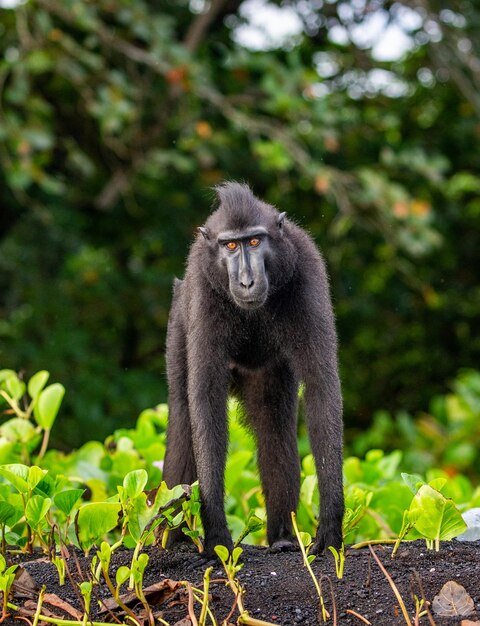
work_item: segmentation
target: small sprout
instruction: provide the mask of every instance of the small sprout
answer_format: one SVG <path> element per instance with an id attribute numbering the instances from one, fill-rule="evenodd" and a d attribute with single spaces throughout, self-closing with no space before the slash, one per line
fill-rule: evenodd
<path id="1" fill-rule="evenodd" d="M 55 566 L 56 567 L 59 578 L 59 585 L 62 586 L 65 584 L 65 577 L 66 571 L 65 560 L 60 556 L 55 556 L 52 560 L 52 562 Z"/>
<path id="2" fill-rule="evenodd" d="M 294 512 L 291 512 L 292 525 L 303 557 L 305 568 L 306 566 L 308 572 L 314 583 L 319 599 L 322 617 L 323 621 L 326 622 L 329 618 L 329 614 L 325 607 L 323 596 L 320 585 L 311 567 L 311 564 L 315 558 L 315 555 L 311 555 L 307 556 L 307 552 L 303 540 L 302 535 L 299 530 L 296 521 L 296 517 Z"/>
<path id="3" fill-rule="evenodd" d="M 327 547 L 333 555 L 335 560 L 336 575 L 339 580 L 343 578 L 345 559 L 345 547 L 343 542 L 339 551 L 332 546 Z"/>

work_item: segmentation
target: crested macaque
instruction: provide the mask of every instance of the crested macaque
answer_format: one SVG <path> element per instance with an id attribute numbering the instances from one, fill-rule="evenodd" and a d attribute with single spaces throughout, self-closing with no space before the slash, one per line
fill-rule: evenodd
<path id="1" fill-rule="evenodd" d="M 337 340 L 325 264 L 310 236 L 272 206 L 256 198 L 247 185 L 230 182 L 217 186 L 218 206 L 200 229 L 190 251 L 184 281 L 176 280 L 167 333 L 167 370 L 169 390 L 169 420 L 163 478 L 168 486 L 199 481 L 205 554 L 211 556 L 217 543 L 232 548 L 224 508 L 224 473 L 228 446 L 227 397 L 230 392 L 242 403 L 247 425 L 254 434 L 258 450 L 258 465 L 267 509 L 267 538 L 273 551 L 294 549 L 291 514 L 298 506 L 300 485 L 300 465 L 297 444 L 297 409 L 299 384 L 303 382 L 305 412 L 311 448 L 315 461 L 320 494 L 320 514 L 313 552 L 321 552 L 330 545 L 339 548 L 342 542 L 342 522 L 344 507 L 342 480 L 343 440 L 342 403 L 337 360 Z"/>

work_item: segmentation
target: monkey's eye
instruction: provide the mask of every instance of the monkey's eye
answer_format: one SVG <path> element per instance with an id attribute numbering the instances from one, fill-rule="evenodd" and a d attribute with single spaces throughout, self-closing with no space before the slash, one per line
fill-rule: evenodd
<path id="1" fill-rule="evenodd" d="M 253 238 L 249 240 L 249 246 L 252 247 L 257 247 L 260 245 L 261 241 L 259 238 Z"/>
<path id="2" fill-rule="evenodd" d="M 236 250 L 238 246 L 237 242 L 233 241 L 232 241 L 225 243 L 225 247 L 229 250 L 232 251 Z"/>

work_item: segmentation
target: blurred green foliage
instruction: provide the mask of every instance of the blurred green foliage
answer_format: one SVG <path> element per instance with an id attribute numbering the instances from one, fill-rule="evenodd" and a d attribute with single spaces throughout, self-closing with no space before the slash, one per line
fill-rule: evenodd
<path id="1" fill-rule="evenodd" d="M 460 368 L 478 365 L 480 349 L 478 322 L 480 307 L 478 227 L 480 214 L 480 190 L 479 11 L 473 0 L 453 0 L 446 11 L 441 0 L 430 0 L 415 10 L 409 2 L 288 2 L 303 20 L 304 33 L 268 50 L 252 51 L 235 41 L 245 2 L 218 2 L 102 0 L 29 0 L 12 10 L 0 10 L 0 207 L 0 358 L 4 367 L 34 372 L 47 364 L 54 379 L 63 380 L 69 392 L 65 400 L 66 417 L 56 432 L 56 445 L 72 446 L 130 424 L 140 409 L 166 399 L 163 353 L 172 279 L 181 274 L 189 243 L 211 207 L 211 186 L 225 179 L 248 180 L 259 195 L 277 205 L 310 230 L 324 251 L 330 268 L 340 336 L 347 426 L 365 427 L 376 408 L 411 411 L 424 406 Z M 379 61 L 372 52 L 374 45 L 355 35 L 374 13 L 405 30 L 412 48 L 396 61 Z M 332 34 L 341 31 L 343 44 Z"/>
<path id="2" fill-rule="evenodd" d="M 389 451 L 372 448 L 360 452 L 347 450 L 343 466 L 346 509 L 343 526 L 346 543 L 396 538 L 407 521 L 411 525 L 407 538 L 424 537 L 428 540 L 442 540 L 460 534 L 465 529 L 459 513 L 480 506 L 480 439 L 479 435 L 480 401 L 480 371 L 469 371 L 461 374 L 455 382 L 453 392 L 432 400 L 432 415 L 407 418 L 397 424 L 391 419 L 386 430 L 383 423 L 377 422 L 355 442 L 356 447 L 378 445 L 395 447 Z M 12 409 L 15 416 L 0 425 L 0 525 L 7 523 L 9 540 L 12 544 L 25 545 L 26 539 L 23 512 L 26 502 L 17 496 L 12 499 L 12 486 L 18 489 L 18 476 L 23 477 L 21 489 L 28 487 L 29 475 L 37 481 L 43 480 L 48 471 L 48 484 L 36 493 L 36 483 L 30 485 L 29 496 L 54 498 L 62 491 L 72 507 L 82 501 L 97 503 L 107 502 L 136 477 L 131 486 L 139 500 L 139 515 L 146 507 L 145 488 L 153 489 L 161 483 L 168 412 L 165 404 L 142 411 L 134 428 L 116 429 L 103 443 L 93 440 L 68 453 L 52 448 L 38 452 L 41 432 L 45 430 L 42 394 L 48 399 L 58 383 L 45 387 L 48 372 L 39 372 L 30 380 L 28 409 L 22 412 L 20 405 L 25 389 L 15 372 L 0 370 L 0 401 Z M 242 426 L 242 409 L 233 399 L 229 404 L 230 443 L 225 475 L 225 507 L 229 525 L 235 540 L 240 536 L 249 520 L 255 527 L 247 542 L 265 542 L 265 526 L 256 522 L 266 519 L 265 503 L 259 479 L 253 436 Z M 316 469 L 305 433 L 300 435 L 301 487 L 297 516 L 300 528 L 311 535 L 315 532 L 319 509 Z M 104 510 L 99 506 L 84 509 L 89 512 L 88 533 L 93 544 L 100 536 L 91 529 Z M 196 498 L 190 513 L 198 518 L 199 503 Z M 114 521 L 105 532 L 114 528 L 118 509 L 109 511 Z M 469 444 L 467 455 L 459 454 L 458 445 Z M 23 428 L 13 428 L 12 422 L 23 422 Z M 164 493 L 161 497 L 168 503 L 172 496 Z M 424 428 L 427 420 L 431 428 Z"/>

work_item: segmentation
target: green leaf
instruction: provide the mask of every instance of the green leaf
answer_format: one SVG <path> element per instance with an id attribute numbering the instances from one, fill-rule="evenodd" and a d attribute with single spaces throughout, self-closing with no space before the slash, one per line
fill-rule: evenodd
<path id="1" fill-rule="evenodd" d="M 235 565 L 238 561 L 238 560 L 243 552 L 243 548 L 242 548 L 239 546 L 238 546 L 234 548 L 232 554 L 232 560 Z"/>
<path id="2" fill-rule="evenodd" d="M 438 477 L 428 482 L 429 486 L 438 491 L 441 492 L 441 491 L 447 482 L 447 479 L 443 477 Z"/>
<path id="3" fill-rule="evenodd" d="M 221 545 L 217 545 L 214 549 L 215 552 L 222 562 L 225 563 L 228 561 L 229 557 L 229 552 L 227 548 L 225 546 Z"/>
<path id="4" fill-rule="evenodd" d="M 8 393 L 13 399 L 18 400 L 22 397 L 25 392 L 26 387 L 24 382 L 20 380 L 16 374 L 14 374 L 6 379 L 5 383 L 5 387 Z"/>
<path id="5" fill-rule="evenodd" d="M 101 564 L 103 570 L 108 572 L 109 567 L 112 554 L 112 551 L 110 546 L 106 541 L 102 541 L 100 547 L 100 548 L 97 552 L 97 556 L 100 560 Z"/>
<path id="6" fill-rule="evenodd" d="M 85 491 L 84 489 L 69 489 L 59 493 L 54 496 L 54 503 L 64 514 L 68 516 L 71 512 L 74 506 L 79 499 Z"/>
<path id="7" fill-rule="evenodd" d="M 420 487 L 426 483 L 423 480 L 420 476 L 415 474 L 401 473 L 402 478 L 413 494 L 417 494 Z"/>
<path id="8" fill-rule="evenodd" d="M 88 551 L 94 544 L 98 544 L 108 532 L 117 526 L 118 522 L 118 517 L 121 510 L 121 504 L 112 502 L 100 502 L 96 503 L 88 503 L 80 507 L 76 515 L 75 522 L 76 533 L 79 543 L 83 550 Z"/>
<path id="9" fill-rule="evenodd" d="M 175 486 L 173 489 L 169 489 L 163 480 L 157 490 L 153 507 L 156 512 L 160 509 L 169 506 L 176 507 L 188 497 L 184 487 L 180 485 Z"/>
<path id="10" fill-rule="evenodd" d="M 17 376 L 16 372 L 14 370 L 8 369 L 4 369 L 0 370 L 0 385 L 1 387 L 3 382 L 3 386 L 5 386 L 5 382 L 11 377 L 13 376 Z"/>
<path id="11" fill-rule="evenodd" d="M 301 487 L 301 501 L 308 507 L 312 506 L 314 496 L 317 485 L 317 479 L 316 475 L 307 475 L 304 480 Z"/>
<path id="12" fill-rule="evenodd" d="M 118 587 L 119 587 L 127 581 L 130 576 L 131 570 L 127 567 L 125 566 L 121 566 L 117 569 L 116 574 L 116 583 Z"/>
<path id="13" fill-rule="evenodd" d="M 23 513 L 22 509 L 18 509 L 8 502 L 0 501 L 0 525 L 5 525 L 12 526 L 19 520 Z"/>
<path id="14" fill-rule="evenodd" d="M 429 485 L 424 484 L 419 490 L 412 502 L 410 507 L 409 514 L 414 522 L 415 528 L 426 538 L 437 542 L 441 540 L 449 540 L 463 532 L 467 527 L 462 517 L 460 512 L 456 507 L 452 500 L 448 499 Z"/>
<path id="15" fill-rule="evenodd" d="M 93 582 L 91 581 L 85 581 L 81 583 L 79 583 L 79 585 L 80 591 L 83 597 L 86 598 L 90 598 L 93 586 Z"/>
<path id="16" fill-rule="evenodd" d="M 42 481 L 44 477 L 47 473 L 47 470 L 43 470 L 37 466 L 30 466 L 28 473 L 27 482 L 28 486 L 31 491 Z"/>
<path id="17" fill-rule="evenodd" d="M 133 538 L 136 542 L 140 541 L 143 532 L 155 513 L 153 507 L 149 507 L 147 504 L 147 497 L 145 493 L 141 493 L 140 495 L 133 499 L 131 508 L 129 509 L 128 516 L 128 529 Z"/>
<path id="18" fill-rule="evenodd" d="M 66 389 L 59 383 L 54 383 L 43 390 L 40 394 L 34 409 L 34 414 L 38 425 L 45 429 L 50 430 L 54 422 L 61 404 Z"/>
<path id="19" fill-rule="evenodd" d="M 302 544 L 304 547 L 308 547 L 312 542 L 312 536 L 307 532 L 300 531 L 299 534 Z"/>
<path id="20" fill-rule="evenodd" d="M 12 418 L 3 424 L 0 428 L 1 435 L 10 441 L 22 443 L 26 444 L 34 440 L 37 436 L 34 426 L 28 420 L 21 418 Z"/>
<path id="21" fill-rule="evenodd" d="M 27 482 L 29 471 L 28 466 L 21 464 L 10 464 L 6 465 L 0 466 L 0 475 L 7 479 L 20 493 L 26 493 L 30 490 Z"/>
<path id="22" fill-rule="evenodd" d="M 36 529 L 41 524 L 50 508 L 52 502 L 50 498 L 45 498 L 39 495 L 34 495 L 27 501 L 25 512 L 26 520 L 30 527 Z"/>
<path id="23" fill-rule="evenodd" d="M 123 486 L 125 490 L 127 497 L 131 498 L 135 498 L 142 493 L 146 485 L 148 480 L 148 476 L 147 472 L 143 468 L 138 470 L 130 471 L 125 477 L 123 482 Z"/>
<path id="24" fill-rule="evenodd" d="M 48 371 L 42 370 L 32 376 L 28 383 L 27 389 L 30 396 L 34 401 L 45 386 L 47 382 L 50 375 Z"/>

